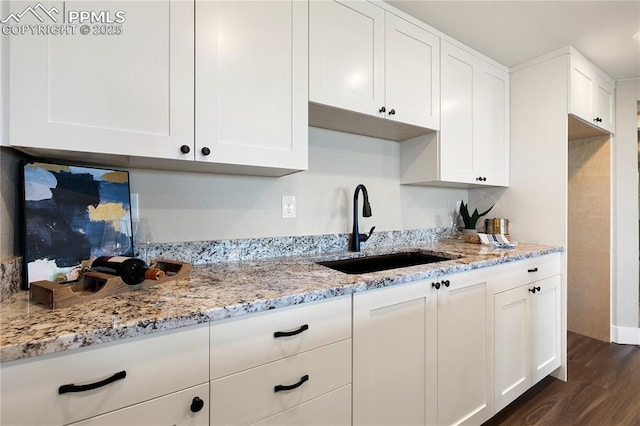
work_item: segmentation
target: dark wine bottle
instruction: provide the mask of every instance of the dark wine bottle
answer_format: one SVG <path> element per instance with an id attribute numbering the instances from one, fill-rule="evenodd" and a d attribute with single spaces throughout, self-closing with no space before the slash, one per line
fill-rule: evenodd
<path id="1" fill-rule="evenodd" d="M 141 284 L 145 279 L 158 280 L 165 278 L 165 272 L 156 268 L 149 268 L 143 260 L 136 258 L 121 256 L 102 256 L 95 259 L 91 266 L 91 270 L 97 271 L 119 276 L 126 284 L 132 285 Z"/>

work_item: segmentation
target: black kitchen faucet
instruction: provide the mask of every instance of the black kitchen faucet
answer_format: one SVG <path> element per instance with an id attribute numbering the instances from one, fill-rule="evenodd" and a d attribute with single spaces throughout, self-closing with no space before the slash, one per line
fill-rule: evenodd
<path id="1" fill-rule="evenodd" d="M 363 211 L 362 213 L 363 217 L 369 217 L 372 215 L 371 211 L 371 207 L 369 202 L 367 189 L 363 184 L 359 184 L 355 189 L 353 201 L 353 228 L 350 249 L 355 252 L 360 252 L 360 243 L 368 240 L 375 228 L 375 226 L 371 227 L 369 234 L 360 234 L 358 224 L 358 192 L 362 191 L 364 199 L 363 202 Z"/>

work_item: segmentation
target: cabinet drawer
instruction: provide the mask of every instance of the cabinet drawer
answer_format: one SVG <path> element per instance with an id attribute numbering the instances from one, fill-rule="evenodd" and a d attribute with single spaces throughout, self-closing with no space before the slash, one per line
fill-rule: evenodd
<path id="1" fill-rule="evenodd" d="M 116 426 L 125 425 L 148 426 L 176 425 L 185 426 L 207 426 L 209 422 L 209 387 L 207 383 L 129 407 L 85 420 L 69 426 Z M 194 398 L 199 398 L 203 405 L 199 406 L 199 402 Z"/>
<path id="2" fill-rule="evenodd" d="M 274 415 L 350 383 L 351 379 L 351 338 L 342 341 L 222 378 L 211 382 L 211 425 L 250 424 Z M 276 391 L 275 387 L 279 385 L 289 385 L 300 384 L 296 389 Z M 302 377 L 307 377 L 306 382 Z"/>
<path id="3" fill-rule="evenodd" d="M 208 364 L 208 324 L 156 334 L 118 342 L 111 342 L 94 347 L 27 359 L 3 364 L 0 372 L 2 388 L 1 415 L 1 424 L 18 425 L 64 424 L 88 418 L 207 382 Z M 92 390 L 59 394 L 59 388 L 64 385 L 88 385 L 111 378 L 115 373 L 126 372 L 126 377 Z"/>
<path id="4" fill-rule="evenodd" d="M 526 259 L 505 264 L 496 268 L 494 278 L 492 285 L 494 294 L 544 279 L 561 274 L 561 253 L 554 253 L 550 254 Z"/>
<path id="5" fill-rule="evenodd" d="M 305 351 L 351 337 L 351 296 L 345 296 L 339 298 L 261 313 L 211 324 L 211 380 L 215 379 Z M 290 336 L 275 337 L 274 332 L 297 333 Z"/>
<path id="6" fill-rule="evenodd" d="M 254 424 L 256 426 L 297 426 L 301 425 L 312 426 L 351 426 L 351 385 L 348 385 L 334 391 L 273 416 Z"/>

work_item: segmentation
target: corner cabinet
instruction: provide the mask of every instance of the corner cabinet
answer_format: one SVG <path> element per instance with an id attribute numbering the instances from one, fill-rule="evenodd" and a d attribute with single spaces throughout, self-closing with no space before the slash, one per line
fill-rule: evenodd
<path id="1" fill-rule="evenodd" d="M 159 158 L 177 160 L 194 159 L 180 152 L 181 145 L 193 146 L 194 7 L 192 2 L 166 0 L 153 2 L 122 2 L 98 1 L 90 3 L 91 10 L 104 10 L 113 16 L 120 9 L 124 17 L 123 23 L 88 25 L 89 33 L 85 35 L 78 30 L 69 34 L 49 35 L 9 35 L 9 122 L 10 142 L 13 147 L 27 151 L 46 150 L 45 154 L 57 157 L 71 156 L 86 161 L 100 161 L 100 156 L 74 154 L 70 152 Z M 60 13 L 66 10 L 86 9 L 87 3 L 72 1 L 53 1 L 46 4 Z M 32 4 L 27 2 L 11 1 L 10 11 L 17 14 Z M 27 15 L 22 23 L 40 24 L 33 16 Z"/>
<path id="2" fill-rule="evenodd" d="M 420 27 L 370 2 L 362 1 L 357 2 L 340 0 L 318 1 L 311 0 L 309 4 L 309 83 L 310 125 L 396 140 L 402 140 L 439 129 L 439 37 Z"/>
<path id="3" fill-rule="evenodd" d="M 485 303 L 487 291 L 486 271 L 452 275 L 431 281 L 426 281 L 354 294 L 353 355 L 353 425 L 432 424 L 446 425 L 463 423 L 480 424 L 493 416 L 492 373 L 492 346 L 486 344 L 491 335 Z"/>
<path id="4" fill-rule="evenodd" d="M 509 75 L 506 69 L 490 63 L 481 58 L 442 39 L 440 56 L 441 76 L 441 125 L 439 133 L 420 136 L 401 144 L 401 183 L 408 184 L 460 187 L 485 186 L 509 186 Z"/>
<path id="5" fill-rule="evenodd" d="M 578 57 L 573 51 L 569 58 L 569 77 L 570 81 L 569 90 L 569 113 L 598 128 L 610 133 L 614 133 L 615 129 L 614 102 L 615 85 L 614 81 L 602 73 L 592 64 L 584 59 Z"/>
<path id="6" fill-rule="evenodd" d="M 224 170 L 224 165 L 244 166 L 247 171 L 256 168 L 288 169 L 292 171 L 307 169 L 308 49 L 308 3 L 304 1 L 291 0 L 287 1 L 196 1 L 196 64 L 195 68 L 196 110 L 195 160 L 220 164 L 219 169 Z"/>

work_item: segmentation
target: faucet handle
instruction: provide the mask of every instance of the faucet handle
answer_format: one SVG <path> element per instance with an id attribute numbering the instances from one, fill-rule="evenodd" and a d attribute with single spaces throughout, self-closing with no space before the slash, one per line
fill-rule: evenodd
<path id="1" fill-rule="evenodd" d="M 370 230 L 368 235 L 364 234 L 359 234 L 359 236 L 360 242 L 364 242 L 368 240 L 371 236 L 375 228 L 375 226 L 373 226 Z"/>

